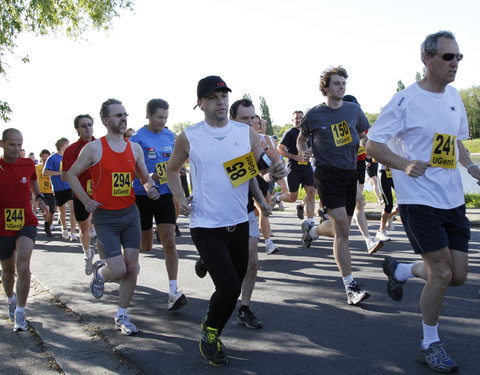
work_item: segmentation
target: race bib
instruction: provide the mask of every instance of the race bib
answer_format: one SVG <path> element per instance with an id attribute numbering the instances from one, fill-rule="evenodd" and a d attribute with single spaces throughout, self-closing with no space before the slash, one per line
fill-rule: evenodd
<path id="1" fill-rule="evenodd" d="M 156 172 L 159 177 L 159 182 L 160 184 L 164 184 L 168 182 L 166 174 L 166 169 L 168 161 L 164 161 L 166 162 L 157 163 L 155 167 L 156 168 Z"/>
<path id="2" fill-rule="evenodd" d="M 336 147 L 339 147 L 347 144 L 352 142 L 352 138 L 348 124 L 344 121 L 340 122 L 342 123 L 333 124 L 331 125 L 331 129 Z"/>
<path id="3" fill-rule="evenodd" d="M 92 185 L 93 187 L 93 183 L 92 179 L 88 179 L 86 183 L 86 191 L 89 196 L 92 196 L 93 192 Z"/>
<path id="4" fill-rule="evenodd" d="M 300 161 L 296 163 L 299 165 L 306 165 L 309 163 L 306 161 L 301 161 L 300 163 Z"/>
<path id="5" fill-rule="evenodd" d="M 452 169 L 456 169 L 456 136 L 446 134 L 436 133 L 434 135 L 432 152 L 431 156 L 430 163 L 432 167 L 440 167 Z"/>
<path id="6" fill-rule="evenodd" d="M 42 189 L 40 190 L 45 191 L 50 191 L 51 189 L 51 184 L 50 179 L 47 175 L 46 179 L 43 175 L 41 178 L 40 176 L 40 181 Z"/>
<path id="7" fill-rule="evenodd" d="M 232 184 L 235 188 L 246 182 L 252 178 L 259 174 L 258 166 L 255 160 L 253 152 L 251 152 L 231 160 L 223 163 L 224 168 L 229 179 Z"/>
<path id="8" fill-rule="evenodd" d="M 112 196 L 129 196 L 131 192 L 131 174 L 127 172 L 112 172 Z"/>
<path id="9" fill-rule="evenodd" d="M 386 177 L 388 178 L 392 178 L 392 172 L 390 167 L 386 167 L 385 171 L 386 173 Z"/>
<path id="10" fill-rule="evenodd" d="M 361 146 L 359 146 L 357 153 L 357 155 L 362 155 L 366 153 L 366 151 L 365 147 Z"/>
<path id="11" fill-rule="evenodd" d="M 22 208 L 5 208 L 4 210 L 5 224 L 5 228 L 6 230 L 10 230 L 17 231 L 23 228 L 25 224 L 25 218 L 24 209 Z"/>

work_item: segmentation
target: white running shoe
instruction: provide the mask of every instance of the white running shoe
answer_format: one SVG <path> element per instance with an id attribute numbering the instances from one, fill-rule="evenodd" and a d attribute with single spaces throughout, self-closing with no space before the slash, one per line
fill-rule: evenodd
<path id="1" fill-rule="evenodd" d="M 70 237 L 68 229 L 66 230 L 62 230 L 62 238 L 65 240 L 69 240 Z"/>
<path id="2" fill-rule="evenodd" d="M 127 336 L 132 335 L 138 332 L 138 328 L 131 322 L 127 314 L 119 316 L 114 315 L 116 329 L 121 331 L 122 334 L 127 335 Z"/>
<path id="3" fill-rule="evenodd" d="M 14 322 L 14 332 L 23 331 L 27 331 L 28 329 L 28 325 L 25 316 L 25 312 L 23 312 L 15 311 Z"/>
<path id="4" fill-rule="evenodd" d="M 15 297 L 14 301 L 9 303 L 7 300 L 8 312 L 10 321 L 14 322 L 15 317 L 14 315 L 17 304 L 16 294 L 14 292 L 13 295 Z"/>
<path id="5" fill-rule="evenodd" d="M 93 260 L 95 253 L 93 249 L 92 248 L 88 248 L 86 256 L 85 253 L 83 258 L 85 263 L 85 274 L 87 275 L 91 275 L 93 271 Z"/>
<path id="6" fill-rule="evenodd" d="M 269 255 L 279 252 L 279 248 L 271 241 L 266 243 L 266 254 Z"/>
<path id="7" fill-rule="evenodd" d="M 386 227 L 386 230 L 391 231 L 393 231 L 395 229 L 395 225 L 393 221 L 394 221 L 395 217 L 394 216 L 392 217 L 388 220 Z"/>
<path id="8" fill-rule="evenodd" d="M 94 228 L 95 227 L 91 227 L 89 231 L 89 234 L 91 239 L 95 239 L 97 237 L 96 232 Z"/>
<path id="9" fill-rule="evenodd" d="M 168 300 L 168 311 L 177 310 L 184 306 L 188 303 L 188 300 L 184 294 L 179 290 L 177 290 L 174 294 L 170 294 Z"/>
<path id="10" fill-rule="evenodd" d="M 370 255 L 375 253 L 383 246 L 383 242 L 379 239 L 375 237 L 369 237 L 366 241 L 368 253 Z"/>
<path id="11" fill-rule="evenodd" d="M 387 235 L 386 231 L 377 231 L 376 236 L 380 241 L 385 241 L 383 242 L 389 241 L 392 239 Z"/>
<path id="12" fill-rule="evenodd" d="M 72 232 L 70 235 L 70 241 L 77 241 L 79 239 L 77 235 L 76 234 Z"/>

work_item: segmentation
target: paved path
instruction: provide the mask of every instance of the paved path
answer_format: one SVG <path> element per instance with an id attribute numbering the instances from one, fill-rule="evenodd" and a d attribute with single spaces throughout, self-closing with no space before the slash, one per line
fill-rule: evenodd
<path id="1" fill-rule="evenodd" d="M 275 243 L 282 249 L 280 253 L 268 257 L 262 244 L 259 255 L 261 261 L 257 285 L 253 297 L 252 309 L 265 325 L 262 330 L 251 330 L 237 325 L 233 316 L 224 331 L 223 339 L 231 358 L 229 366 L 213 369 L 205 364 L 198 351 L 199 322 L 204 314 L 214 286 L 209 278 L 199 279 L 194 273 L 194 263 L 198 256 L 188 233 L 186 218 L 179 219 L 183 235 L 178 240 L 180 263 L 179 285 L 189 298 L 189 304 L 177 312 L 167 312 L 167 280 L 161 245 L 155 244 L 154 251 L 140 254 L 141 272 L 129 315 L 142 332 L 134 337 L 125 337 L 114 331 L 113 320 L 118 294 L 118 285 L 106 284 L 106 294 L 100 302 L 91 297 L 88 286 L 91 279 L 83 274 L 83 262 L 79 244 L 64 242 L 57 230 L 55 239 L 49 240 L 40 231 L 32 260 L 33 286 L 26 313 L 33 328 L 30 332 L 12 333 L 12 323 L 7 322 L 5 309 L 0 311 L 0 350 L 2 354 L 1 374 L 116 374 L 210 374 L 214 371 L 224 374 L 356 374 L 360 375 L 389 374 L 433 374 L 424 366 L 416 363 L 414 358 L 421 335 L 421 322 L 418 301 L 423 282 L 414 280 L 407 282 L 403 302 L 393 302 L 385 293 L 385 277 L 380 267 L 385 254 L 404 260 L 418 259 L 412 254 L 400 224 L 392 234 L 392 240 L 375 256 L 369 256 L 356 226 L 352 228 L 351 250 L 355 277 L 372 295 L 362 306 L 348 306 L 341 280 L 332 255 L 330 238 L 315 241 L 310 249 L 300 248 L 300 221 L 295 216 L 293 203 L 283 212 L 275 211 L 271 220 Z M 480 229 L 472 229 L 470 278 L 464 287 L 450 289 L 446 297 L 440 332 L 450 354 L 459 362 L 461 374 L 480 374 L 476 356 L 480 342 L 479 296 L 480 278 Z M 369 217 L 374 217 L 375 206 L 369 205 Z M 370 225 L 372 232 L 378 227 L 372 219 Z"/>

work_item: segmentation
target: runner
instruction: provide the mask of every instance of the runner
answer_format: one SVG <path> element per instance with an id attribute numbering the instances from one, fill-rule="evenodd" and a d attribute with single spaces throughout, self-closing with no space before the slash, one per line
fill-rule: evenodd
<path id="1" fill-rule="evenodd" d="M 74 118 L 74 127 L 80 138 L 74 143 L 66 148 L 63 155 L 62 178 L 66 179 L 66 174 L 73 164 L 77 159 L 80 152 L 88 142 L 95 140 L 93 133 L 93 126 L 94 120 L 89 114 L 80 114 Z M 94 247 L 90 245 L 91 241 L 91 227 L 92 229 L 91 213 L 87 211 L 84 205 L 76 195 L 73 195 L 74 216 L 78 224 L 80 231 L 80 240 L 83 252 L 84 268 L 85 275 L 90 275 L 93 270 L 93 260 L 95 253 Z M 91 198 L 92 190 L 92 182 L 90 169 L 86 169 L 79 177 L 82 187 Z"/>
<path id="2" fill-rule="evenodd" d="M 164 99 L 152 99 L 146 104 L 146 116 L 148 123 L 131 136 L 130 140 L 139 144 L 143 151 L 146 166 L 160 193 L 160 199 L 154 201 L 148 197 L 144 188 L 137 177 L 134 181 L 134 187 L 136 198 L 136 203 L 140 212 L 142 234 L 140 250 L 145 251 L 151 250 L 153 242 L 152 222 L 155 217 L 156 229 L 165 254 L 165 264 L 169 281 L 169 287 L 168 310 L 176 310 L 186 305 L 188 301 L 184 294 L 177 287 L 178 265 L 178 256 L 176 246 L 176 215 L 174 201 L 166 177 L 166 166 L 173 150 L 175 141 L 175 134 L 165 127 L 168 117 L 169 104 Z"/>
<path id="3" fill-rule="evenodd" d="M 87 212 L 92 212 L 97 234 L 97 244 L 101 259 L 93 264 L 93 276 L 90 287 L 93 296 L 98 299 L 104 295 L 104 282 L 119 281 L 119 307 L 114 317 L 116 329 L 125 335 L 132 335 L 139 331 L 131 321 L 127 313 L 127 308 L 133 295 L 139 270 L 138 256 L 140 241 L 140 221 L 133 190 L 131 186 L 135 173 L 139 176 L 150 198 L 158 199 L 159 193 L 153 181 L 148 175 L 143 158 L 143 153 L 140 146 L 125 139 L 124 134 L 127 128 L 127 114 L 121 102 L 115 99 L 109 99 L 103 103 L 100 112 L 101 119 L 107 130 L 107 135 L 88 143 L 81 151 L 76 161 L 70 168 L 66 175 L 67 179 L 75 194 L 85 206 Z M 79 179 L 80 174 L 90 167 L 92 179 L 92 199 L 85 191 Z"/>
<path id="4" fill-rule="evenodd" d="M 383 269 L 388 278 L 387 291 L 392 299 L 399 301 L 403 295 L 403 286 L 408 279 L 416 277 L 426 280 L 420 299 L 423 334 L 416 360 L 435 371 L 448 373 L 458 371 L 458 365 L 446 352 L 438 333 L 438 323 L 445 295 L 449 286 L 460 286 L 466 281 L 468 270 L 468 250 L 470 234 L 469 222 L 466 216 L 463 186 L 458 164 L 462 164 L 475 179 L 480 180 L 480 170 L 471 160 L 468 152 L 461 141 L 467 139 L 469 130 L 466 113 L 460 94 L 449 84 L 454 81 L 459 64 L 463 57 L 453 34 L 448 31 L 441 31 L 427 36 L 421 47 L 421 59 L 425 66 L 425 77 L 396 94 L 383 109 L 369 135 L 370 139 L 367 146 L 367 153 L 383 164 L 392 168 L 399 209 L 405 230 L 415 253 L 422 257 L 423 262 L 413 263 L 400 263 L 390 257 L 385 257 Z M 395 327 L 391 327 L 389 334 L 394 334 Z"/>
<path id="5" fill-rule="evenodd" d="M 301 130 L 297 140 L 297 150 L 306 162 L 312 153 L 308 151 L 307 140 L 312 137 L 313 154 L 316 162 L 316 178 L 319 195 L 333 225 L 334 237 L 333 251 L 346 291 L 348 304 L 356 305 L 369 297 L 369 293 L 361 288 L 359 284 L 353 278 L 351 267 L 351 256 L 349 248 L 349 230 L 356 203 L 357 174 L 356 167 L 356 157 L 359 145 L 363 145 L 366 140 L 365 132 L 369 126 L 368 121 L 360 107 L 356 104 L 342 101 L 346 88 L 347 71 L 341 67 L 326 69 L 320 77 L 320 89 L 327 101 L 309 110 L 303 119 L 300 125 Z M 309 247 L 313 239 L 323 232 L 323 228 L 328 221 L 321 224 L 322 228 L 315 227 L 314 223 L 305 221 L 302 225 L 303 234 L 302 241 L 305 247 Z M 328 234 L 332 234 L 329 229 Z"/>
<path id="6" fill-rule="evenodd" d="M 35 166 L 36 170 L 37 180 L 39 185 L 40 193 L 42 193 L 44 197 L 43 199 L 46 204 L 49 208 L 49 211 L 45 218 L 44 225 L 44 230 L 48 237 L 52 237 L 51 227 L 53 223 L 55 211 L 56 211 L 56 203 L 52 188 L 50 177 L 43 174 L 44 165 L 50 154 L 49 150 L 43 149 L 40 153 L 40 158 L 41 162 Z"/>
<path id="7" fill-rule="evenodd" d="M 4 290 L 7 297 L 7 303 L 9 319 L 14 322 L 14 331 L 27 331 L 28 323 L 25 317 L 25 308 L 30 288 L 30 260 L 34 245 L 38 222 L 32 210 L 30 195 L 32 191 L 45 217 L 48 213 L 48 208 L 43 201 L 37 181 L 34 162 L 28 158 L 20 158 L 20 152 L 23 142 L 23 137 L 20 131 L 13 128 L 9 128 L 3 131 L 0 146 L 3 150 L 3 156 L 0 160 L 0 178 L 2 185 L 0 192 L 0 261 L 2 269 L 1 277 Z"/>
<path id="8" fill-rule="evenodd" d="M 76 222 L 74 214 L 72 189 L 71 191 L 70 187 L 67 182 L 63 181 L 61 177 L 62 173 L 63 154 L 65 150 L 69 145 L 68 139 L 64 138 L 60 138 L 55 145 L 58 153 L 53 153 L 47 160 L 44 167 L 43 174 L 50 177 L 58 209 L 60 214 L 59 216 L 62 227 L 62 239 L 67 240 L 75 241 L 78 239 L 76 235 Z M 70 220 L 70 234 L 68 230 L 66 210 L 67 212 L 67 204 L 70 211 L 69 222 Z"/>
<path id="9" fill-rule="evenodd" d="M 177 139 L 174 151 L 167 167 L 167 177 L 175 199 L 179 202 L 181 214 L 190 215 L 190 228 L 193 241 L 202 258 L 215 285 L 215 291 L 211 297 L 207 313 L 202 322 L 202 332 L 199 346 L 201 354 L 212 366 L 221 366 L 229 363 L 224 346 L 219 338 L 236 305 L 248 264 L 248 244 L 249 234 L 247 208 L 248 187 L 247 180 L 255 175 L 256 164 L 250 153 L 254 153 L 255 160 L 261 160 L 260 169 L 264 169 L 269 160 L 263 155 L 258 137 L 255 132 L 246 125 L 228 120 L 228 92 L 231 91 L 219 76 L 209 76 L 200 80 L 197 87 L 197 104 L 205 115 L 205 120 L 185 130 Z M 191 205 L 184 195 L 180 181 L 179 170 L 189 157 L 190 160 L 193 190 Z M 284 177 L 284 166 L 274 162 L 270 167 L 272 179 Z"/>
<path id="10" fill-rule="evenodd" d="M 387 235 L 387 230 L 392 231 L 394 230 L 394 225 L 393 220 L 398 210 L 398 206 L 393 209 L 394 205 L 393 198 L 394 183 L 393 181 L 391 168 L 385 166 L 379 163 L 378 168 L 380 179 L 380 185 L 381 189 L 382 199 L 384 203 L 384 208 L 382 212 L 379 230 L 377 232 L 376 237 L 383 241 L 389 241 L 392 239 Z"/>

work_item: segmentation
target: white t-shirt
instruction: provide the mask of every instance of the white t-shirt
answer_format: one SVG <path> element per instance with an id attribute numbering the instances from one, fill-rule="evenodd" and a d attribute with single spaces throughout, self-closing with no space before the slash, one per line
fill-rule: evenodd
<path id="1" fill-rule="evenodd" d="M 454 139 L 449 137 L 456 136 L 456 140 L 463 140 L 468 138 L 468 126 L 465 108 L 458 92 L 452 86 L 447 86 L 444 93 L 433 93 L 422 89 L 418 84 L 414 83 L 404 90 L 396 94 L 383 110 L 368 134 L 369 139 L 376 142 L 387 144 L 393 152 L 409 160 L 420 160 L 430 162 L 433 150 L 441 147 L 449 147 L 433 142 L 439 137 L 434 134 L 441 134 L 442 139 Z M 455 143 L 456 168 L 429 167 L 423 176 L 416 178 L 409 177 L 402 171 L 392 169 L 398 204 L 420 204 L 442 209 L 451 209 L 464 204 L 464 195 L 463 186 L 459 170 L 458 153 L 458 147 Z"/>
<path id="2" fill-rule="evenodd" d="M 224 168 L 223 163 L 249 153 L 251 149 L 248 125 L 232 121 L 229 121 L 227 125 L 221 128 L 213 127 L 203 121 L 184 130 L 190 145 L 190 171 L 192 179 L 192 210 L 190 216 L 190 227 L 216 228 L 236 225 L 248 221 L 247 205 L 249 182 L 244 183 L 234 188 Z"/>

